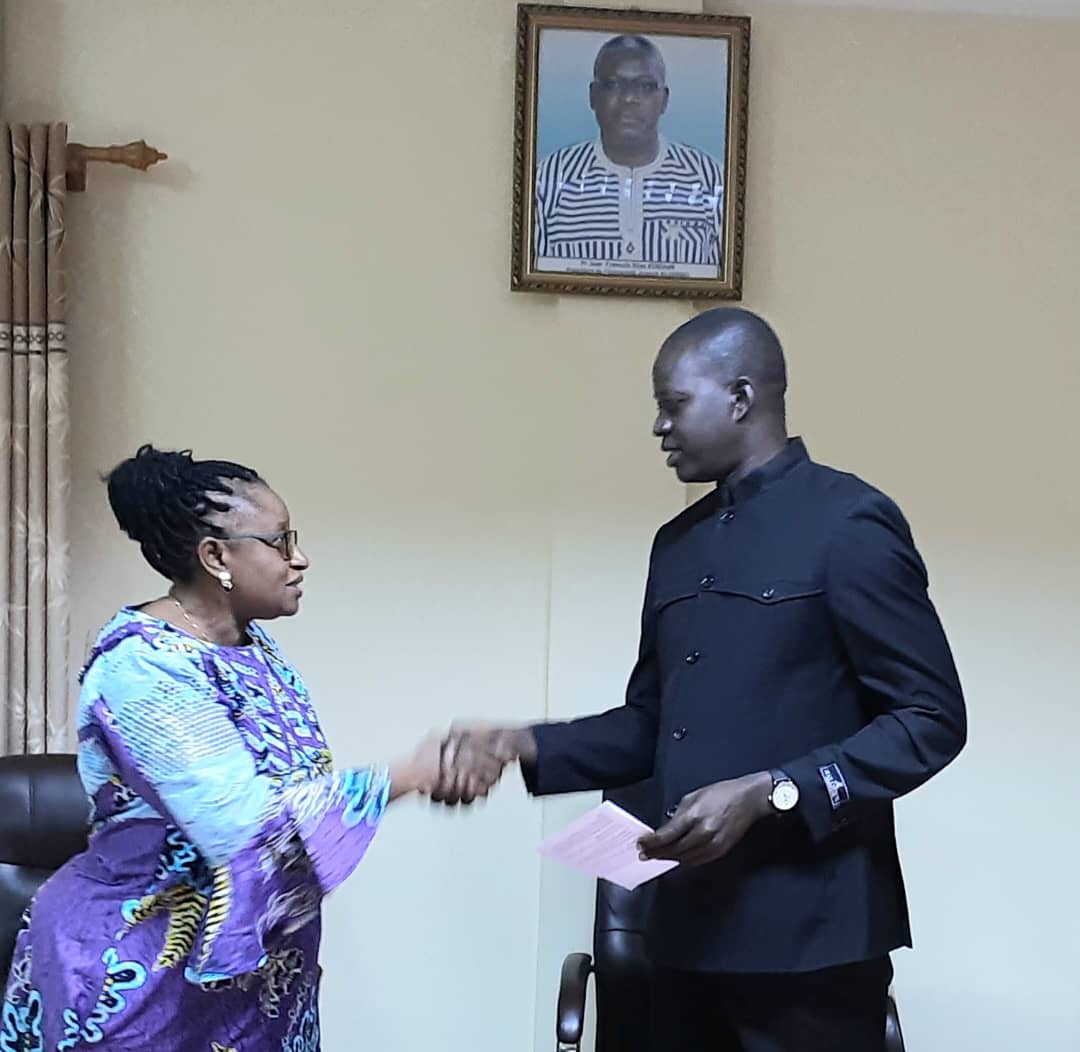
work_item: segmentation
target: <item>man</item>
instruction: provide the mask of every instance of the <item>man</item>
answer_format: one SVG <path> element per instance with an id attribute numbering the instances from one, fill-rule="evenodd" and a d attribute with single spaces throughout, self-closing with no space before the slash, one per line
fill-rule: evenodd
<path id="1" fill-rule="evenodd" d="M 667 141 L 659 134 L 659 121 L 669 102 L 664 61 L 655 43 L 641 36 L 617 36 L 603 45 L 596 56 L 589 100 L 600 129 L 600 138 L 559 149 L 539 165 L 536 189 L 535 250 L 538 270 L 602 270 L 605 263 L 631 264 L 619 273 L 643 272 L 692 277 L 719 276 L 723 194 L 722 165 L 696 148 Z M 648 264 L 667 265 L 650 271 Z"/>
<path id="2" fill-rule="evenodd" d="M 651 554 L 639 652 L 624 705 L 598 716 L 525 728 L 459 728 L 446 745 L 442 796 L 450 802 L 485 790 L 498 764 L 519 758 L 530 791 L 538 795 L 619 786 L 654 774 L 665 822 L 639 844 L 644 855 L 683 863 L 658 881 L 649 942 L 657 972 L 658 1052 L 868 1052 L 883 1048 L 890 951 L 911 942 L 891 801 L 920 785 L 954 758 L 966 740 L 965 706 L 950 651 L 927 591 L 927 576 L 896 504 L 863 481 L 811 461 L 801 440 L 787 438 L 785 419 L 786 368 L 779 341 L 765 321 L 743 310 L 719 309 L 695 317 L 666 340 L 654 365 L 655 434 L 682 482 L 717 482 L 717 489 L 659 529 Z"/>

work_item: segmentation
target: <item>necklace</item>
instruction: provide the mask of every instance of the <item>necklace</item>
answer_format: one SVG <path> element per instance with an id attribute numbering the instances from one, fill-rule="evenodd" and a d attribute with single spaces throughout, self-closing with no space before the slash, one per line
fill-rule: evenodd
<path id="1" fill-rule="evenodd" d="M 188 613 L 179 599 L 171 589 L 168 594 L 175 604 L 184 619 L 192 629 L 195 637 L 209 644 L 214 645 L 212 640 L 207 636 L 201 627 Z"/>

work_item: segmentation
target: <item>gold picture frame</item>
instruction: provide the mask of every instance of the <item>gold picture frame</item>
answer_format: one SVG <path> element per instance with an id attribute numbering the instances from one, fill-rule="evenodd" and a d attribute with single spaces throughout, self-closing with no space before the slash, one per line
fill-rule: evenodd
<path id="1" fill-rule="evenodd" d="M 749 86 L 750 18 L 738 16 L 521 4 L 517 8 L 516 100 L 514 147 L 511 288 L 517 291 L 737 301 L 742 294 Z"/>

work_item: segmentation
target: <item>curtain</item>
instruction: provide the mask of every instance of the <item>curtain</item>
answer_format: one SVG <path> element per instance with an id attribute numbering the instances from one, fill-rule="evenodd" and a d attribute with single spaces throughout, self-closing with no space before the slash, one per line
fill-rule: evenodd
<path id="1" fill-rule="evenodd" d="M 0 125 L 0 462 L 0 754 L 63 750 L 70 741 L 68 710 L 68 548 L 65 516 L 69 481 L 68 454 L 68 390 L 63 257 L 66 153 L 66 128 L 63 124 Z"/>

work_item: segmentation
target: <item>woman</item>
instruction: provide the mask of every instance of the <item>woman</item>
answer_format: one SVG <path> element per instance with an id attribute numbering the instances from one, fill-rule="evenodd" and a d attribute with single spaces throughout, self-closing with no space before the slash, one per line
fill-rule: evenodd
<path id="1" fill-rule="evenodd" d="M 145 446 L 108 475 L 108 498 L 121 529 L 137 542 L 150 565 L 172 582 L 166 596 L 120 611 L 102 630 L 83 671 L 78 716 L 80 774 L 92 803 L 90 848 L 56 873 L 41 890 L 18 937 L 0 1023 L 1 1052 L 64 1052 L 94 1047 L 120 1052 L 318 1052 L 320 900 L 350 874 L 366 851 L 389 801 L 436 787 L 441 743 L 432 737 L 397 765 L 335 771 L 305 685 L 259 622 L 297 613 L 307 563 L 283 502 L 252 469 L 224 461 L 202 461 Z"/>

